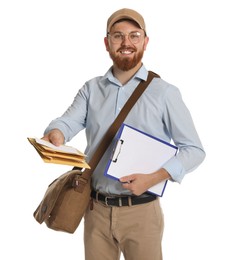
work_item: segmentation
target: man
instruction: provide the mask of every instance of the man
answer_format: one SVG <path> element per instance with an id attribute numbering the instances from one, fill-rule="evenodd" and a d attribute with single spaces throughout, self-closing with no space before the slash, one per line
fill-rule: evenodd
<path id="1" fill-rule="evenodd" d="M 120 182 L 104 176 L 104 171 L 112 149 L 111 145 L 100 161 L 92 176 L 93 196 L 93 206 L 88 209 L 85 216 L 84 232 L 85 252 L 86 260 L 118 260 L 122 251 L 126 260 L 162 260 L 161 242 L 163 231 L 163 215 L 159 202 L 159 198 L 146 192 L 152 186 L 164 180 L 169 180 L 177 182 L 181 182 L 185 174 L 193 170 L 204 160 L 205 154 L 189 112 L 182 99 L 179 90 L 174 86 L 159 78 L 154 78 L 146 90 L 130 112 L 126 119 L 125 123 L 167 142 L 173 140 L 180 150 L 177 155 L 164 164 L 162 168 L 149 174 L 135 173 L 121 178 Z M 104 40 L 106 48 L 113 62 L 113 66 L 109 69 L 105 75 L 87 81 L 77 94 L 72 104 L 62 116 L 52 121 L 45 131 L 44 139 L 56 145 L 60 145 L 70 140 L 82 129 L 86 128 L 87 146 L 85 152 L 90 159 L 103 136 L 141 80 L 146 80 L 148 72 L 142 62 L 143 54 L 146 49 L 149 39 L 147 35 L 144 19 L 138 12 L 130 9 L 121 9 L 112 14 L 107 21 L 107 34 Z M 121 206 L 121 200 L 126 201 L 126 206 Z"/>

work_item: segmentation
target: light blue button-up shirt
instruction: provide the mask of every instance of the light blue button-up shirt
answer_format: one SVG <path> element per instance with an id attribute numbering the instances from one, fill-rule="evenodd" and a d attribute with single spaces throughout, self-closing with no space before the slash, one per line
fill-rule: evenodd
<path id="1" fill-rule="evenodd" d="M 188 109 L 182 99 L 179 89 L 159 78 L 154 78 L 132 109 L 125 120 L 125 123 L 140 130 L 167 142 L 173 142 L 179 149 L 178 154 L 162 166 L 168 171 L 172 178 L 172 180 L 180 183 L 186 173 L 194 170 L 205 159 L 205 153 Z M 59 129 L 63 132 L 66 142 L 71 140 L 78 132 L 85 128 L 87 140 L 87 146 L 85 152 L 89 160 L 103 136 L 141 80 L 146 80 L 148 75 L 146 68 L 142 66 L 129 82 L 123 85 L 113 76 L 111 67 L 104 76 L 97 77 L 90 80 L 79 90 L 72 104 L 62 116 L 52 121 L 46 129 L 45 133 L 55 128 Z M 107 177 L 104 174 L 105 168 L 108 161 L 115 142 L 113 141 L 99 163 L 94 172 L 92 178 L 93 187 L 101 192 L 113 194 L 129 194 L 129 191 L 122 188 L 120 182 Z"/>

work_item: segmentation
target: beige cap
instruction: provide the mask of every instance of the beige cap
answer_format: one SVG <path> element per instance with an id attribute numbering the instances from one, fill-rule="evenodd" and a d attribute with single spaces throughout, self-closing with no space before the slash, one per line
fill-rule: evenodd
<path id="1" fill-rule="evenodd" d="M 113 13 L 109 18 L 107 22 L 107 33 L 109 32 L 114 23 L 122 19 L 129 19 L 135 21 L 139 26 L 142 29 L 146 32 L 146 28 L 144 20 L 142 16 L 137 12 L 135 10 L 124 8 L 125 9 L 121 9 Z"/>

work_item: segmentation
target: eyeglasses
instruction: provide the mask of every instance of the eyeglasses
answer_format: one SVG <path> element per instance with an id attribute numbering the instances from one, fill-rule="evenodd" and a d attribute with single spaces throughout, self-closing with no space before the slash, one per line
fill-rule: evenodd
<path id="1" fill-rule="evenodd" d="M 122 43 L 125 39 L 126 35 L 128 36 L 128 38 L 132 44 L 136 44 L 140 42 L 142 35 L 140 32 L 131 32 L 128 34 L 123 34 L 125 33 L 120 32 L 116 32 L 112 34 L 109 33 L 107 34 L 110 38 L 113 43 Z"/>

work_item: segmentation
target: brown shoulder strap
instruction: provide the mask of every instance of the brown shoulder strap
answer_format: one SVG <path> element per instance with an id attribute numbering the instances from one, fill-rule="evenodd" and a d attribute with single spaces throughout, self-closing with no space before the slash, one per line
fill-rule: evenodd
<path id="1" fill-rule="evenodd" d="M 109 128 L 101 141 L 94 154 L 89 163 L 91 169 L 85 169 L 84 174 L 87 178 L 90 177 L 109 145 L 113 139 L 121 125 L 124 121 L 129 112 L 139 98 L 145 90 L 150 83 L 154 77 L 160 77 L 159 75 L 151 71 L 149 71 L 147 80 L 145 81 L 141 81 L 130 97 L 127 101 L 115 120 Z"/>

